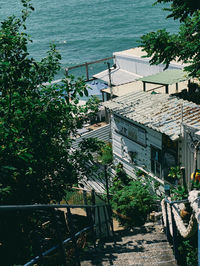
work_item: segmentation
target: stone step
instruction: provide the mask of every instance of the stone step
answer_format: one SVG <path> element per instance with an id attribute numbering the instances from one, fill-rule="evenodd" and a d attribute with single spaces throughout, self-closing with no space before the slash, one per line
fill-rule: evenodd
<path id="1" fill-rule="evenodd" d="M 116 244 L 112 243 L 103 243 L 99 242 L 96 252 L 92 249 L 85 253 L 81 263 L 82 266 L 97 265 L 107 266 L 108 265 L 119 265 L 124 266 L 137 265 L 146 266 L 148 265 L 177 266 L 177 264 L 171 247 L 167 241 L 166 237 L 158 224 L 153 224 L 139 228 L 135 228 L 131 231 L 126 230 L 117 232 L 116 235 Z"/>

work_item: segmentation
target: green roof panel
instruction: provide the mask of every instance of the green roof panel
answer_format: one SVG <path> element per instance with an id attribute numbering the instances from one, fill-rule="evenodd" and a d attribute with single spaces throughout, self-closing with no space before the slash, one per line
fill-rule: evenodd
<path id="1" fill-rule="evenodd" d="M 188 74 L 182 70 L 180 69 L 170 69 L 172 70 L 168 70 L 161 72 L 157 73 L 153 75 L 147 76 L 140 79 L 142 81 L 148 83 L 164 85 L 170 85 L 176 83 L 178 83 L 184 81 L 189 80 Z"/>

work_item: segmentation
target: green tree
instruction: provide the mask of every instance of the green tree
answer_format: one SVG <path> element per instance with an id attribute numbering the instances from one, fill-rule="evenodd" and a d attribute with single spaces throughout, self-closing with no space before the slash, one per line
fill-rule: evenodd
<path id="1" fill-rule="evenodd" d="M 85 83 L 81 78 L 65 77 L 60 84 L 50 85 L 45 86 L 44 83 L 52 81 L 60 66 L 59 61 L 61 57 L 54 45 L 51 45 L 46 57 L 37 62 L 28 53 L 27 46 L 31 39 L 26 33 L 26 20 L 33 8 L 29 0 L 21 0 L 23 7 L 21 17 L 11 16 L 1 23 L 0 34 L 0 204 L 27 204 L 59 202 L 65 196 L 67 188 L 77 182 L 82 173 L 87 174 L 85 162 L 92 157 L 91 153 L 99 146 L 88 142 L 85 150 L 72 151 L 72 142 L 77 133 L 77 129 L 81 128 L 84 122 L 91 118 L 96 113 L 98 105 L 97 99 L 92 99 L 83 106 L 79 106 L 79 96 L 88 95 Z M 2 265 L 22 265 L 37 253 L 38 243 L 34 233 L 42 228 L 42 223 L 47 220 L 51 220 L 52 216 L 46 213 L 35 213 L 15 212 L 2 215 L 0 221 L 0 256 Z"/>
<path id="2" fill-rule="evenodd" d="M 55 46 L 51 45 L 46 57 L 38 62 L 31 58 L 27 49 L 27 45 L 32 39 L 25 33 L 26 27 L 25 22 L 31 10 L 34 10 L 29 0 L 21 0 L 23 7 L 21 17 L 11 16 L 1 23 L 0 34 L 0 204 L 24 204 L 57 202 L 61 200 L 65 192 L 66 186 L 76 182 L 79 174 L 79 162 L 77 162 L 77 154 L 71 150 L 72 137 L 75 136 L 77 129 L 82 127 L 83 123 L 96 111 L 96 106 L 93 101 L 88 102 L 85 106 L 79 106 L 79 97 L 87 94 L 86 86 L 82 79 L 75 79 L 72 77 L 66 77 L 61 84 L 43 86 L 43 82 L 51 82 L 55 74 L 60 68 L 60 55 L 56 50 Z"/>
<path id="3" fill-rule="evenodd" d="M 148 57 L 152 57 L 150 61 L 151 64 L 158 64 L 162 63 L 166 65 L 167 69 L 172 60 L 177 60 L 190 65 L 185 67 L 185 70 L 189 72 L 190 76 L 200 78 L 200 45 L 199 41 L 200 37 L 200 2 L 195 0 L 190 1 L 188 0 L 159 0 L 155 3 L 166 3 L 170 4 L 170 7 L 164 9 L 170 11 L 170 13 L 167 17 L 171 17 L 180 22 L 180 25 L 178 33 L 172 34 L 163 29 L 143 35 L 141 38 L 141 45 L 146 52 Z"/>

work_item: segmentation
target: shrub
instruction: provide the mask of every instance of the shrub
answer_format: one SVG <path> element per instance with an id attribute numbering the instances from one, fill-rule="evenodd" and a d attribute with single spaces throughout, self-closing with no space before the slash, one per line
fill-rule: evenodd
<path id="1" fill-rule="evenodd" d="M 116 217 L 121 224 L 127 227 L 138 226 L 143 225 L 147 219 L 147 215 L 154 209 L 155 204 L 156 196 L 150 193 L 149 186 L 142 183 L 140 180 L 130 181 L 128 185 L 121 188 L 117 191 L 115 183 L 111 189 L 111 192 L 113 192 L 113 196 L 111 202 L 112 207 L 117 213 Z"/>

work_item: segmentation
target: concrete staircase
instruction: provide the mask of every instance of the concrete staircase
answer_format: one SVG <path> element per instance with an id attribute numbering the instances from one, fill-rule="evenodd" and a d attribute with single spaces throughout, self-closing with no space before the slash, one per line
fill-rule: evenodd
<path id="1" fill-rule="evenodd" d="M 87 252 L 82 259 L 81 266 L 97 265 L 119 265 L 123 266 L 136 265 L 145 265 L 143 266 L 155 265 L 170 266 L 177 265 L 176 261 L 174 257 L 172 249 L 167 241 L 165 234 L 161 230 L 161 226 L 157 223 L 148 223 L 144 225 L 146 226 L 134 228 L 133 230 L 121 230 L 116 232 L 116 244 L 112 243 L 114 242 L 99 243 L 96 252 L 92 249 Z"/>

